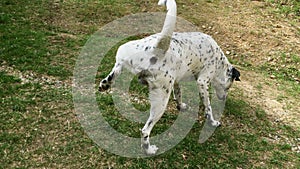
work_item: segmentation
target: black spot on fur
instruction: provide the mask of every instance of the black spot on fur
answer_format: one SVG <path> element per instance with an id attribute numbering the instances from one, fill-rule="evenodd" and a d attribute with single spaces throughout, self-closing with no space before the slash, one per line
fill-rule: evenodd
<path id="1" fill-rule="evenodd" d="M 144 137 L 145 142 L 147 139 L 148 141 L 149 136 L 148 135 Z"/>
<path id="2" fill-rule="evenodd" d="M 164 76 L 167 77 L 168 73 L 168 72 L 167 70 Z"/>
<path id="3" fill-rule="evenodd" d="M 150 57 L 150 62 L 152 65 L 156 64 L 156 63 L 158 59 L 156 57 L 152 57 L 151 59 Z"/>
<path id="4" fill-rule="evenodd" d="M 206 119 L 209 119 L 210 117 L 210 115 L 206 113 L 205 116 Z"/>
<path id="5" fill-rule="evenodd" d="M 147 80 L 143 77 L 140 77 L 139 75 L 138 79 L 140 84 L 148 86 L 148 84 Z"/>
<path id="6" fill-rule="evenodd" d="M 137 74 L 138 76 L 139 83 L 141 83 L 143 85 L 147 85 L 148 87 L 147 77 L 151 76 L 150 75 L 150 72 L 145 70 L 144 70 Z"/>
<path id="7" fill-rule="evenodd" d="M 147 51 L 152 47 L 147 46 L 145 49 L 145 51 Z"/>
<path id="8" fill-rule="evenodd" d="M 114 74 L 113 72 L 113 74 L 108 76 L 108 81 L 112 81 Z"/>
<path id="9" fill-rule="evenodd" d="M 172 37 L 172 41 L 176 43 L 180 43 L 179 42 L 177 39 L 173 38 Z"/>

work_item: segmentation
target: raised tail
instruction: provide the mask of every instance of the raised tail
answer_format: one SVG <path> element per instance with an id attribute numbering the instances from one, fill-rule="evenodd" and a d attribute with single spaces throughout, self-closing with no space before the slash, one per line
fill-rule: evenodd
<path id="1" fill-rule="evenodd" d="M 177 10 L 177 6 L 175 0 L 160 0 L 158 3 L 158 5 L 164 5 L 166 6 L 168 11 L 166 16 L 163 28 L 161 33 L 162 33 L 163 36 L 172 36 L 173 33 L 175 28 L 176 22 Z"/>
<path id="2" fill-rule="evenodd" d="M 158 5 L 162 5 L 166 6 L 168 11 L 165 18 L 164 25 L 161 32 L 161 37 L 159 41 L 158 40 L 157 48 L 163 50 L 164 54 L 167 51 L 170 45 L 171 38 L 175 28 L 176 23 L 177 11 L 177 6 L 175 0 L 159 0 Z"/>

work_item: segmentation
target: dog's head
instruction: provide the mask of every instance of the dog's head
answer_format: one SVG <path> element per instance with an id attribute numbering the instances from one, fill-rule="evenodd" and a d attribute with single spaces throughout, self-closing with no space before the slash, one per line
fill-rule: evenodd
<path id="1" fill-rule="evenodd" d="M 234 66 L 231 70 L 231 79 L 232 83 L 235 79 L 235 81 L 240 81 L 239 76 L 240 78 L 240 73 Z"/>
<path id="2" fill-rule="evenodd" d="M 221 73 L 221 74 L 218 78 L 214 80 L 213 85 L 216 91 L 216 93 L 219 99 L 221 100 L 225 100 L 227 96 L 228 91 L 232 85 L 234 81 L 241 81 L 240 78 L 240 72 L 234 67 L 230 66 L 224 73 Z"/>

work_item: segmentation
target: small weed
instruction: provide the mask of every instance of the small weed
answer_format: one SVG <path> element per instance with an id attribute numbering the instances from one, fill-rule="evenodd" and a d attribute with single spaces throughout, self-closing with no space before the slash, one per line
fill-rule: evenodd
<path id="1" fill-rule="evenodd" d="M 258 83 L 256 87 L 257 89 L 261 91 L 263 87 L 261 83 Z"/>

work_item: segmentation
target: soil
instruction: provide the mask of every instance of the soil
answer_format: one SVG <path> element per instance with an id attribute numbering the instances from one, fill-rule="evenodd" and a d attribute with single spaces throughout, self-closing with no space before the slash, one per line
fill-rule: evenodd
<path id="1" fill-rule="evenodd" d="M 269 119 L 276 123 L 285 123 L 291 126 L 298 127 L 300 126 L 300 120 L 299 122 L 300 113 L 299 109 L 300 105 L 299 103 L 299 99 L 293 97 L 288 94 L 284 91 L 277 89 L 278 83 L 277 85 L 276 80 L 268 79 L 261 75 L 254 72 L 249 71 L 241 70 L 241 74 L 243 75 L 242 81 L 234 84 L 234 89 L 241 89 L 243 92 L 242 96 L 243 100 L 247 101 L 253 105 L 258 105 L 269 115 Z M 284 99 L 278 99 L 282 97 Z"/>

